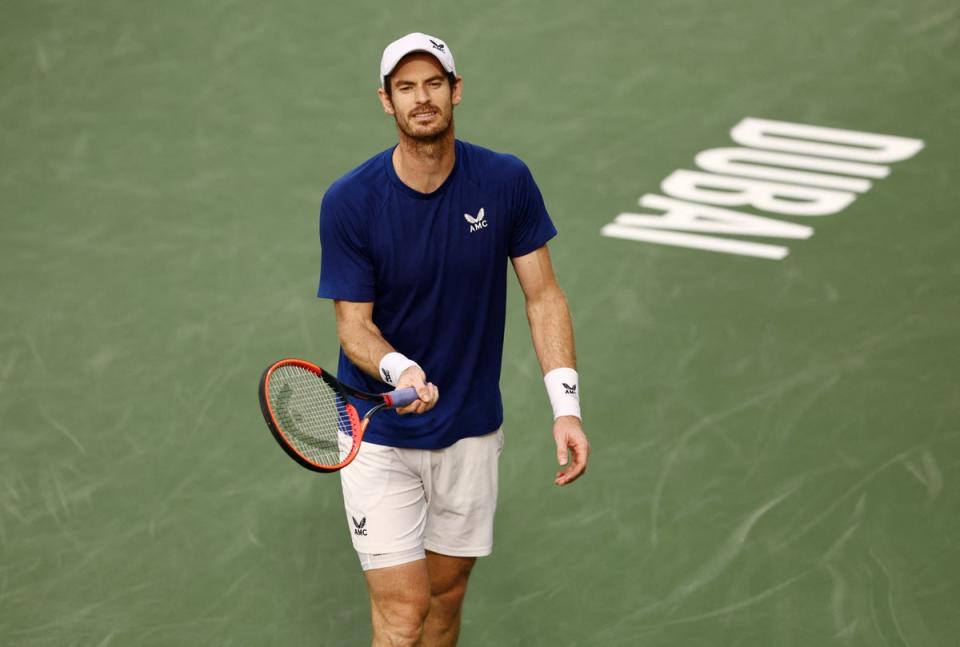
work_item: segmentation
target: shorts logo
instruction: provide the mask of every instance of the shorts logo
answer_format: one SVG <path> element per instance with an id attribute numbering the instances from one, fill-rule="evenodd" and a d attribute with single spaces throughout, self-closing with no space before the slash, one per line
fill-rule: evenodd
<path id="1" fill-rule="evenodd" d="M 354 526 L 354 534 L 360 536 L 367 536 L 367 529 L 365 528 L 366 522 L 366 517 L 364 517 L 358 522 L 355 517 L 351 516 L 352 521 Z"/>
<path id="2" fill-rule="evenodd" d="M 465 220 L 470 224 L 469 232 L 473 233 L 479 230 L 487 227 L 488 223 L 485 218 L 484 208 L 481 208 L 477 216 L 474 217 L 466 213 L 464 215 Z"/>

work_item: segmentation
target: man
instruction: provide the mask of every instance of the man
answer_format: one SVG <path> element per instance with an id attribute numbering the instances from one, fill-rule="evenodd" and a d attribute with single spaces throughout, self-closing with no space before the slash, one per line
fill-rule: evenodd
<path id="1" fill-rule="evenodd" d="M 555 415 L 553 432 L 560 466 L 554 483 L 568 485 L 585 471 L 590 447 L 581 426 L 572 326 L 566 300 L 556 281 L 546 243 L 556 232 L 528 168 L 518 159 L 454 139 L 453 109 L 461 101 L 462 85 L 449 47 L 441 39 L 414 32 L 388 45 L 381 58 L 379 99 L 385 112 L 395 118 L 399 144 L 369 160 L 334 183 L 323 197 L 320 220 L 322 254 L 319 296 L 333 299 L 341 348 L 338 378 L 368 392 L 413 385 L 420 399 L 394 413 L 380 414 L 367 432 L 356 460 L 340 473 L 349 527 L 365 574 L 371 602 L 374 645 L 420 645 L 432 647 L 456 645 L 467 580 L 477 557 L 491 553 L 497 489 L 497 465 L 502 443 L 502 405 L 499 387 L 504 331 L 508 258 L 512 263 L 523 291 L 533 340 Z"/>

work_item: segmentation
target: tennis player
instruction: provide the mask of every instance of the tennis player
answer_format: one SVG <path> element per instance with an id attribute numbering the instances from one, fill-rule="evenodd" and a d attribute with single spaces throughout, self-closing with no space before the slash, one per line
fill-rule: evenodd
<path id="1" fill-rule="evenodd" d="M 467 581 L 477 557 L 491 554 L 499 461 L 503 443 L 503 411 L 499 383 L 504 335 L 508 260 L 512 264 L 524 294 L 532 338 L 554 413 L 553 433 L 560 467 L 554 482 L 562 487 L 585 472 L 590 448 L 581 424 L 573 332 L 566 299 L 555 278 L 547 245 L 556 232 L 530 171 L 519 159 L 455 139 L 453 111 L 461 101 L 463 84 L 449 46 L 439 38 L 413 32 L 386 46 L 381 59 L 379 99 L 385 112 L 395 119 L 399 144 L 368 160 L 335 182 L 323 197 L 320 220 L 322 254 L 319 296 L 333 300 L 341 349 L 338 378 L 364 391 L 379 392 L 395 387 L 415 386 L 420 399 L 395 413 L 383 413 L 368 430 L 356 460 L 340 472 L 348 526 L 367 581 L 372 611 L 373 645 L 419 645 L 437 647 L 456 645 Z"/>

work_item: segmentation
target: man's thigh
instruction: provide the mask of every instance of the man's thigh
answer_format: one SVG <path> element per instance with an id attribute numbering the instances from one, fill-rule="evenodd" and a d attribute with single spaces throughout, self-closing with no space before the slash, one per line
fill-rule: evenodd
<path id="1" fill-rule="evenodd" d="M 413 555 L 403 561 L 423 560 L 423 538 L 427 512 L 426 500 L 421 478 L 415 466 L 404 460 L 401 450 L 364 442 L 355 460 L 340 472 L 347 523 L 355 550 L 361 555 Z M 380 564 L 388 567 L 399 562 L 395 561 Z"/>
<path id="2" fill-rule="evenodd" d="M 465 589 L 469 577 L 476 562 L 477 557 L 467 557 L 449 556 L 430 551 L 426 551 L 426 564 L 432 596 L 440 596 L 452 592 L 462 592 L 461 589 Z"/>
<path id="3" fill-rule="evenodd" d="M 430 607 L 430 583 L 426 558 L 393 566 L 364 571 L 371 603 L 371 608 L 374 632 L 379 635 L 390 635 L 399 628 L 418 629 L 426 617 Z"/>
<path id="4" fill-rule="evenodd" d="M 413 618 L 420 614 L 425 614 L 429 606 L 431 596 L 440 597 L 452 592 L 461 597 L 476 561 L 476 557 L 458 557 L 439 554 L 427 551 L 426 558 L 393 566 L 368 570 L 364 572 L 374 614 L 392 623 L 405 618 Z"/>

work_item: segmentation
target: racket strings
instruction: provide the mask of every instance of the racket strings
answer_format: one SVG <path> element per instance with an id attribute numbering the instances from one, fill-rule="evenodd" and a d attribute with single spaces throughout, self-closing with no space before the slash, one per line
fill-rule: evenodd
<path id="1" fill-rule="evenodd" d="M 276 421 L 291 447 L 309 461 L 317 465 L 330 466 L 339 464 L 350 451 L 352 444 L 352 427 L 348 410 L 348 405 L 339 393 L 325 381 L 312 372 L 299 366 L 288 365 L 279 367 L 274 372 L 270 381 L 270 399 Z"/>

